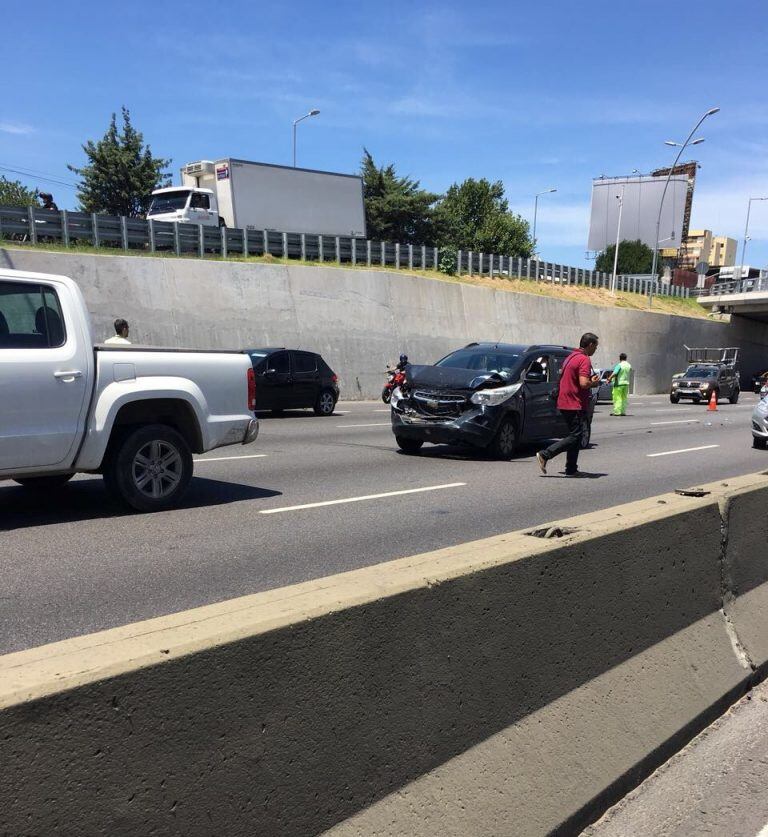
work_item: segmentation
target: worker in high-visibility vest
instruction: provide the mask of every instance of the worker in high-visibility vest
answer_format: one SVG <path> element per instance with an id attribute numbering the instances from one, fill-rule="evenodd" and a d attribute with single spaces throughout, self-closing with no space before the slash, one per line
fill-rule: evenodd
<path id="1" fill-rule="evenodd" d="M 612 383 L 612 390 L 613 412 L 609 415 L 616 416 L 626 416 L 629 387 L 632 368 L 628 362 L 626 353 L 621 353 L 618 364 L 614 368 L 608 380 Z"/>

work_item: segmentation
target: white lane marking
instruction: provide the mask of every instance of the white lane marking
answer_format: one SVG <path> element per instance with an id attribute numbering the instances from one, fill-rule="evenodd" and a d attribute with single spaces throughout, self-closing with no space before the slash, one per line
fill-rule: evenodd
<path id="1" fill-rule="evenodd" d="M 715 444 L 707 445 L 684 449 L 675 450 L 645 455 L 649 458 L 659 457 L 676 454 L 698 451 L 715 448 L 717 448 L 721 445 Z"/>
<path id="2" fill-rule="evenodd" d="M 391 411 L 390 408 L 386 408 L 388 409 L 377 409 L 373 411 L 375 412 L 388 413 Z"/>
<path id="3" fill-rule="evenodd" d="M 337 427 L 342 428 L 350 428 L 371 427 L 390 426 L 392 422 L 387 422 L 385 423 L 377 423 L 357 424 L 353 424 L 337 425 Z"/>
<path id="4" fill-rule="evenodd" d="M 200 463 L 231 460 L 243 460 L 257 458 L 263 458 L 267 456 L 267 454 L 253 454 L 251 455 L 229 456 L 222 457 L 202 458 L 194 459 L 194 463 Z"/>
<path id="5" fill-rule="evenodd" d="M 699 419 L 692 419 L 688 420 L 673 420 L 667 421 L 651 422 L 650 425 L 653 426 L 665 425 L 680 424 L 699 423 Z"/>
<path id="6" fill-rule="evenodd" d="M 453 483 L 412 489 L 395 491 L 349 498 L 311 503 L 280 508 L 260 510 L 259 514 L 272 514 L 344 504 L 411 494 L 420 493 L 465 486 L 465 482 Z"/>
<path id="7" fill-rule="evenodd" d="M 768 824 L 766 824 L 756 836 L 757 837 L 768 837 Z"/>

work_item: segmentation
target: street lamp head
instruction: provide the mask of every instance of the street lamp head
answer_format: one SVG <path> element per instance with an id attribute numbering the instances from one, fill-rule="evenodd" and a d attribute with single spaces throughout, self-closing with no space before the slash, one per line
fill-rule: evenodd
<path id="1" fill-rule="evenodd" d="M 719 107 L 709 109 L 706 113 L 706 116 L 714 115 L 720 111 Z"/>
<path id="2" fill-rule="evenodd" d="M 557 192 L 557 188 L 550 188 L 550 189 L 546 191 L 548 191 L 548 193 L 552 193 Z"/>
<path id="3" fill-rule="evenodd" d="M 676 147 L 680 144 L 678 143 L 670 140 L 666 140 L 665 142 L 664 140 L 664 144 L 668 146 Z"/>
<path id="4" fill-rule="evenodd" d="M 703 143 L 706 139 L 702 137 L 703 138 L 697 138 L 692 141 L 691 141 L 690 145 L 697 145 Z"/>
<path id="5" fill-rule="evenodd" d="M 315 116 L 320 114 L 320 110 L 318 109 L 312 109 L 309 113 L 308 115 L 311 116 Z"/>

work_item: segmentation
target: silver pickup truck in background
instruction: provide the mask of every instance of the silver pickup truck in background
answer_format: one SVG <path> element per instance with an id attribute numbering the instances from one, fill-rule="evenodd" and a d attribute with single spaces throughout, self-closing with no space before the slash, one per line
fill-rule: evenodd
<path id="1" fill-rule="evenodd" d="M 65 483 L 77 472 L 102 474 L 108 491 L 136 510 L 153 511 L 174 507 L 181 499 L 193 475 L 193 455 L 226 445 L 247 444 L 256 439 L 259 427 L 254 415 L 255 381 L 250 357 L 239 352 L 162 349 L 128 345 L 94 346 L 89 316 L 79 287 L 68 277 L 0 269 L 0 480 L 12 479 L 28 488 L 48 491 Z"/>

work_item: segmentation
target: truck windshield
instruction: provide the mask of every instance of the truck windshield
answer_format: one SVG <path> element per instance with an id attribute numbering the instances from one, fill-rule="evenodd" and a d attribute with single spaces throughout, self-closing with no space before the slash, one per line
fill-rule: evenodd
<path id="1" fill-rule="evenodd" d="M 709 378 L 717 378 L 717 369 L 711 367 L 691 366 L 685 373 L 686 377 Z"/>
<path id="2" fill-rule="evenodd" d="M 188 199 L 190 194 L 190 190 L 180 190 L 163 193 L 153 196 L 148 212 L 148 215 L 160 214 L 175 211 L 185 208 Z"/>
<path id="3" fill-rule="evenodd" d="M 510 354 L 493 350 L 466 350 L 462 349 L 452 353 L 437 362 L 435 366 L 474 370 L 484 372 L 510 372 L 518 366 L 520 356 L 516 354 Z"/>

